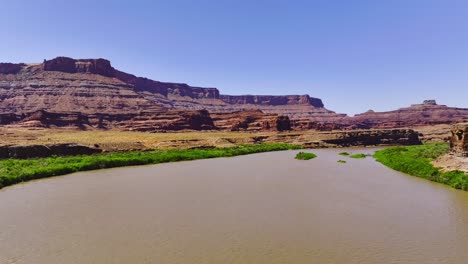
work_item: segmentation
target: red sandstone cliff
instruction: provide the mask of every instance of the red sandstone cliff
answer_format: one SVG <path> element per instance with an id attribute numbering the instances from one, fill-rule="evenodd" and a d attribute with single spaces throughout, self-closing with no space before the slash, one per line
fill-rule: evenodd
<path id="1" fill-rule="evenodd" d="M 318 121 L 325 121 L 344 116 L 325 109 L 321 100 L 307 95 L 269 96 L 250 95 L 240 96 L 220 95 L 218 89 L 195 87 L 180 83 L 160 82 L 119 71 L 113 68 L 108 60 L 102 59 L 83 59 L 77 60 L 65 57 L 58 57 L 40 64 L 18 64 L 4 63 L 0 64 L 0 113 L 29 113 L 40 110 L 59 112 L 79 111 L 85 113 L 112 113 L 148 111 L 159 110 L 163 108 L 172 109 L 200 110 L 205 109 L 211 112 L 227 113 L 244 110 L 261 110 L 266 113 L 286 115 L 294 119 L 303 118 L 309 118 Z"/>
<path id="2" fill-rule="evenodd" d="M 448 124 L 462 122 L 468 120 L 468 108 L 461 108 L 449 107 L 445 105 L 438 105 L 435 100 L 427 100 L 420 104 L 414 104 L 409 107 L 401 108 L 397 110 L 385 112 L 378 112 L 370 111 L 347 118 L 342 121 L 343 125 L 360 128 L 392 128 L 399 127 L 418 126 L 442 124 Z"/>
<path id="3" fill-rule="evenodd" d="M 433 101 L 428 101 L 422 104 L 387 112 L 375 112 L 371 111 L 351 117 L 328 110 L 320 99 L 304 95 L 266 96 L 268 95 L 223 95 L 215 88 L 192 87 L 186 84 L 162 82 L 140 77 L 114 69 L 109 61 L 104 59 L 85 59 L 77 60 L 65 57 L 59 57 L 40 64 L 24 64 L 0 63 L 0 124 L 8 124 L 20 122 L 31 124 L 37 123 L 38 110 L 57 115 L 47 115 L 49 124 L 60 126 L 67 124 L 81 126 L 83 116 L 93 121 L 100 115 L 99 123 L 91 121 L 91 125 L 104 126 L 117 126 L 129 129 L 133 126 L 140 130 L 148 131 L 170 129 L 213 129 L 217 126 L 232 130 L 245 129 L 249 130 L 266 129 L 273 129 L 290 126 L 295 129 L 314 129 L 321 130 L 363 128 L 388 128 L 449 123 L 468 121 L 468 109 L 447 107 L 443 105 L 438 105 Z M 194 115 L 202 121 L 194 125 L 184 113 L 206 110 L 214 116 L 214 126 L 207 120 L 212 117 L 203 117 L 202 111 Z M 171 123 L 169 119 L 178 120 Z M 75 122 L 76 117 L 81 121 Z M 281 116 L 288 116 L 287 120 Z M 57 119 L 54 124 L 53 118 Z"/>

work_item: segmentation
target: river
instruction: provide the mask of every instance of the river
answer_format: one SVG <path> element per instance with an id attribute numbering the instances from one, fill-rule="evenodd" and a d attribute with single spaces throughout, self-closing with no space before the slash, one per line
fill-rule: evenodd
<path id="1" fill-rule="evenodd" d="M 70 264 L 87 263 L 192 263 L 272 264 L 281 263 L 359 264 L 392 263 L 437 263 L 468 264 L 468 193 L 450 188 L 446 186 L 393 171 L 369 158 L 357 160 L 337 155 L 344 149 L 312 149 L 319 157 L 308 161 L 293 160 L 297 151 L 283 151 L 235 157 L 121 168 L 79 173 L 20 184 L 0 190 L 0 263 Z M 355 153 L 371 153 L 372 149 L 353 149 Z M 336 163 L 340 159 L 347 160 L 345 164 Z"/>

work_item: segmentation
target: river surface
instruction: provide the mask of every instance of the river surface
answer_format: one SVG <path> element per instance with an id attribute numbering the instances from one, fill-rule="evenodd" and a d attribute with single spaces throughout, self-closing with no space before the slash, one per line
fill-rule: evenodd
<path id="1" fill-rule="evenodd" d="M 297 151 L 274 152 L 237 157 L 122 168 L 80 173 L 25 183 L 0 190 L 0 263 L 70 264 L 87 263 L 151 263 L 174 264 L 223 263 L 242 264 L 351 263 L 370 264 L 435 263 L 468 264 L 468 193 L 393 171 L 369 158 L 357 160 L 337 155 L 344 149 L 313 150 L 319 157 L 308 161 L 298 161 L 293 159 Z M 347 160 L 346 164 L 336 163 L 340 159 Z M 369 153 L 371 149 L 352 151 Z"/>

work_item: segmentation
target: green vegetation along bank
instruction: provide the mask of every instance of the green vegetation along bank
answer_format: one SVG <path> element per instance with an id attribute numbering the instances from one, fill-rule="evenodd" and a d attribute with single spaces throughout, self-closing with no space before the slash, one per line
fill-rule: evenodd
<path id="1" fill-rule="evenodd" d="M 296 145 L 277 143 L 264 143 L 266 144 L 246 145 L 240 145 L 235 147 L 223 148 L 197 149 L 177 149 L 159 150 L 143 152 L 139 151 L 107 153 L 83 156 L 65 157 L 58 157 L 31 159 L 24 160 L 16 159 L 0 160 L 0 188 L 22 182 L 37 179 L 68 174 L 75 172 L 136 165 L 141 165 L 163 163 L 171 162 L 234 156 L 264 152 L 297 149 L 302 148 Z"/>
<path id="2" fill-rule="evenodd" d="M 317 157 L 317 155 L 313 153 L 303 152 L 299 152 L 295 157 L 295 159 L 302 160 L 309 160 Z"/>
<path id="3" fill-rule="evenodd" d="M 431 162 L 440 156 L 450 151 L 448 144 L 444 143 L 432 143 L 415 146 L 393 147 L 377 151 L 374 155 L 377 161 L 395 170 L 433 181 L 445 184 L 458 189 L 468 190 L 468 174 L 461 171 L 457 171 L 441 172 L 439 168 L 434 167 Z"/>

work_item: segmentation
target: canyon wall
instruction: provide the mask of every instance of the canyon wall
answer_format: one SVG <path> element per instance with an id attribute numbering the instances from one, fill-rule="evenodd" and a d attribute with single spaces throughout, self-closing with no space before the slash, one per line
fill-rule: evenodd
<path id="1" fill-rule="evenodd" d="M 37 64 L 0 63 L 0 124 L 11 124 L 17 122 L 27 123 L 27 117 L 37 115 L 38 111 L 45 111 L 51 115 L 56 112 L 55 121 L 46 121 L 61 127 L 61 122 L 68 123 L 74 114 L 90 117 L 105 116 L 112 125 L 123 125 L 124 117 L 141 130 L 149 130 L 134 120 L 138 116 L 150 123 L 150 118 L 155 119 L 157 130 L 172 125 L 162 125 L 159 119 L 150 115 L 184 120 L 183 112 L 207 111 L 215 117 L 214 123 L 227 129 L 241 129 L 256 130 L 260 128 L 275 128 L 277 120 L 289 123 L 291 129 L 303 130 L 308 129 L 323 130 L 348 129 L 390 128 L 442 124 L 468 121 L 468 109 L 439 105 L 433 100 L 427 100 L 421 104 L 386 112 L 377 112 L 371 111 L 351 117 L 344 114 L 338 114 L 325 108 L 322 100 L 308 95 L 223 95 L 215 88 L 194 87 L 181 83 L 161 82 L 123 72 L 112 67 L 110 61 L 103 59 L 74 59 L 63 56 Z M 186 125 L 179 124 L 172 127 L 186 127 Z M 225 117 L 226 121 L 218 120 Z M 231 113 L 240 115 L 235 117 Z"/>
<path id="2" fill-rule="evenodd" d="M 29 114 L 41 110 L 60 113 L 79 112 L 86 114 L 102 113 L 109 114 L 115 114 L 128 113 L 137 114 L 142 111 L 149 112 L 160 112 L 165 109 L 194 110 L 207 110 L 212 113 L 229 113 L 243 111 L 259 110 L 265 113 L 299 119 L 305 118 L 320 122 L 336 120 L 345 116 L 326 109 L 320 99 L 304 95 L 271 96 L 265 95 L 245 95 L 241 96 L 221 95 L 218 89 L 212 88 L 193 87 L 182 83 L 162 82 L 140 77 L 120 71 L 112 67 L 110 61 L 103 59 L 75 59 L 64 57 L 58 57 L 51 60 L 46 60 L 40 64 L 0 64 L 0 113 L 20 113 Z"/>
<path id="3" fill-rule="evenodd" d="M 292 95 L 278 96 L 256 95 L 239 95 L 235 96 L 231 95 L 221 95 L 220 98 L 223 101 L 229 104 L 242 105 L 248 104 L 255 105 L 265 105 L 269 106 L 288 105 L 311 105 L 318 108 L 323 108 L 324 106 L 322 100 L 317 98 L 313 98 L 308 95 Z"/>
<path id="4" fill-rule="evenodd" d="M 371 110 L 367 112 L 344 119 L 342 123 L 345 125 L 353 126 L 356 128 L 388 128 L 414 126 L 421 126 L 441 124 L 450 124 L 460 122 L 468 121 L 468 108 L 463 108 L 449 107 L 445 105 L 438 105 L 435 100 L 426 100 L 420 104 L 414 104 L 409 107 L 401 108 L 395 111 L 381 112 L 375 112 Z"/>

